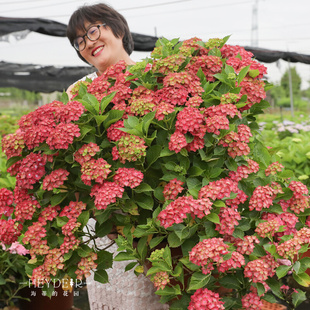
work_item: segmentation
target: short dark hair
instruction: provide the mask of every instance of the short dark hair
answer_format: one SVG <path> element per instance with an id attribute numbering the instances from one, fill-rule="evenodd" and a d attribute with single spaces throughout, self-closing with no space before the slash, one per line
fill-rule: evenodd
<path id="1" fill-rule="evenodd" d="M 105 4 L 101 3 L 100 4 L 90 5 L 85 5 L 77 9 L 72 15 L 69 21 L 67 28 L 67 36 L 72 46 L 77 36 L 77 30 L 81 30 L 86 32 L 84 24 L 87 21 L 91 23 L 101 22 L 106 24 L 112 31 L 115 37 L 122 38 L 123 46 L 126 52 L 130 55 L 133 51 L 134 45 L 133 39 L 126 20 L 123 16 L 111 7 Z M 78 55 L 84 62 L 88 63 L 81 55 L 79 51 L 77 51 Z"/>

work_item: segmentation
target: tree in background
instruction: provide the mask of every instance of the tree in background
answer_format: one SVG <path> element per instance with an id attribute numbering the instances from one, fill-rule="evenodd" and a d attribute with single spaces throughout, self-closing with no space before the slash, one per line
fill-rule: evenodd
<path id="1" fill-rule="evenodd" d="M 292 87 L 293 95 L 299 97 L 300 95 L 301 82 L 301 78 L 299 74 L 297 72 L 295 67 L 291 67 L 293 68 L 290 68 L 292 83 Z M 289 97 L 290 95 L 289 76 L 289 69 L 287 69 L 281 79 L 281 85 L 285 91 L 286 96 Z"/>

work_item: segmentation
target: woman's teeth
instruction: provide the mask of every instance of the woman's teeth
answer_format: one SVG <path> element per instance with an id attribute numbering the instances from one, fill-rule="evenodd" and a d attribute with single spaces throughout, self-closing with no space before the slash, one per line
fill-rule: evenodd
<path id="1" fill-rule="evenodd" d="M 97 49 L 93 52 L 93 56 L 94 56 L 103 49 L 103 46 Z"/>

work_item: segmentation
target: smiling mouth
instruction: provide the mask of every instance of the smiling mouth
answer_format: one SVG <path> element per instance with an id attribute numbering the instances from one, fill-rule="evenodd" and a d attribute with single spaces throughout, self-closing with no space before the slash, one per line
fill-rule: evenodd
<path id="1" fill-rule="evenodd" d="M 92 52 L 93 57 L 94 56 L 98 53 L 103 50 L 104 46 L 101 46 L 97 48 Z"/>

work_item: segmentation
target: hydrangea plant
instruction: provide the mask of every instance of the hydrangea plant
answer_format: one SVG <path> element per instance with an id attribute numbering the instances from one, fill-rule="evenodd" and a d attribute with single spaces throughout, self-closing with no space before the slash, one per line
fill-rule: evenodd
<path id="1" fill-rule="evenodd" d="M 310 278 L 305 271 L 310 265 L 309 257 L 303 258 L 310 241 L 308 189 L 280 164 L 272 150 L 265 147 L 260 138 L 256 118 L 269 104 L 264 100 L 266 89 L 271 86 L 263 80 L 267 68 L 256 61 L 251 53 L 239 46 L 227 45 L 228 37 L 204 42 L 196 37 L 185 41 L 160 39 L 150 57 L 127 68 L 122 60 L 93 81 L 87 80 L 76 85 L 71 101 L 65 93 L 60 101 L 53 101 L 22 117 L 17 132 L 3 137 L 2 146 L 7 156 L 8 171 L 16 177 L 16 186 L 9 196 L 13 201 L 3 198 L 0 240 L 6 244 L 19 240 L 29 251 L 31 257 L 27 265 L 27 272 L 33 281 L 47 281 L 68 275 L 73 279 L 85 279 L 93 269 L 97 281 L 104 283 L 108 281 L 106 270 L 112 266 L 112 254 L 94 245 L 96 238 L 115 233 L 119 252 L 113 260 L 129 260 L 126 270 L 134 269 L 136 274 L 144 273 L 154 284 L 163 303 L 169 303 L 171 309 L 262 309 L 262 300 L 273 302 L 280 300 L 295 308 L 305 297 L 303 292 L 293 292 L 288 299 L 286 277 L 289 272 L 300 285 L 309 286 Z M 95 220 L 95 227 L 91 230 L 87 224 L 91 218 Z"/>

